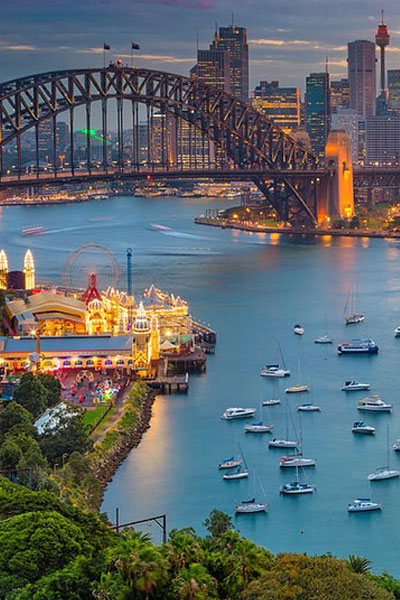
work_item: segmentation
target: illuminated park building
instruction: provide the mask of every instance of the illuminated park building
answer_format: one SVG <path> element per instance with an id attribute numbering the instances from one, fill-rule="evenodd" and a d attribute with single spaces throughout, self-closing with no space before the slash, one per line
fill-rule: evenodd
<path id="1" fill-rule="evenodd" d="M 32 252 L 28 249 L 25 255 L 24 260 L 25 287 L 26 290 L 31 290 L 35 288 L 35 266 L 33 257 Z"/>
<path id="2" fill-rule="evenodd" d="M 8 264 L 8 258 L 3 248 L 0 252 L 0 289 L 5 290 L 8 288 L 8 273 L 9 269 Z"/>
<path id="3" fill-rule="evenodd" d="M 272 120 L 283 129 L 287 134 L 297 130 L 300 125 L 300 109 L 301 103 L 300 92 L 300 88 L 294 87 L 280 87 L 278 81 L 260 81 L 260 84 L 255 88 L 252 103 L 253 107 L 264 114 L 267 118 Z"/>

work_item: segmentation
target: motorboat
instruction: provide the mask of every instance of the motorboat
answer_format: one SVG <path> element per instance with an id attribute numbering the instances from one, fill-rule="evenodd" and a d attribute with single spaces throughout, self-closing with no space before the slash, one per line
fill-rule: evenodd
<path id="1" fill-rule="evenodd" d="M 373 435 L 375 434 L 375 428 L 372 426 L 366 424 L 362 421 L 355 421 L 353 425 L 351 431 L 356 434 Z"/>
<path id="2" fill-rule="evenodd" d="M 378 510 L 382 510 L 382 503 L 373 501 L 369 498 L 358 498 L 348 505 L 348 512 L 361 512 Z"/>
<path id="3" fill-rule="evenodd" d="M 400 451 L 400 439 L 397 439 L 395 443 L 393 444 L 392 449 L 396 451 Z"/>
<path id="4" fill-rule="evenodd" d="M 264 377 L 274 377 L 281 378 L 286 377 L 291 375 L 290 371 L 286 369 L 280 367 L 279 364 L 272 364 L 270 365 L 265 365 L 262 369 L 260 374 Z"/>
<path id="5" fill-rule="evenodd" d="M 241 459 L 236 459 L 233 457 L 230 458 L 225 460 L 221 463 L 218 466 L 219 469 L 230 469 L 239 467 L 242 464 L 243 460 Z"/>
<path id="6" fill-rule="evenodd" d="M 48 230 L 42 226 L 29 226 L 31 227 L 26 227 L 21 230 L 21 233 L 25 236 L 36 235 L 44 233 Z"/>
<path id="7" fill-rule="evenodd" d="M 321 409 L 320 407 L 311 403 L 304 403 L 300 405 L 297 408 L 298 411 L 307 412 L 311 412 L 320 411 Z"/>
<path id="8" fill-rule="evenodd" d="M 239 514 L 247 514 L 263 512 L 267 509 L 268 503 L 259 503 L 255 501 L 255 498 L 252 499 L 247 501 L 243 500 L 241 504 L 235 506 L 235 512 Z"/>
<path id="9" fill-rule="evenodd" d="M 244 428 L 246 433 L 268 433 L 272 432 L 273 428 L 273 425 L 264 425 L 262 421 L 256 423 L 246 424 Z"/>
<path id="10" fill-rule="evenodd" d="M 253 416 L 256 411 L 256 408 L 247 408 L 235 407 L 226 409 L 221 418 L 225 420 L 229 420 L 243 418 L 247 418 Z"/>
<path id="11" fill-rule="evenodd" d="M 319 337 L 314 340 L 314 343 L 319 344 L 332 344 L 333 342 L 333 341 L 328 335 L 324 335 Z"/>
<path id="12" fill-rule="evenodd" d="M 394 332 L 395 336 L 396 337 L 400 337 L 400 326 L 396 328 Z"/>
<path id="13" fill-rule="evenodd" d="M 379 348 L 375 342 L 371 339 L 355 339 L 350 342 L 344 342 L 338 345 L 337 350 L 339 354 L 350 354 L 348 353 L 357 354 L 375 354 L 379 352 Z"/>
<path id="14" fill-rule="evenodd" d="M 293 330 L 296 335 L 300 335 L 300 336 L 304 335 L 305 331 L 305 329 L 303 325 L 301 324 L 295 324 Z"/>
<path id="15" fill-rule="evenodd" d="M 390 479 L 400 477 L 400 470 L 396 469 L 393 469 L 389 467 L 380 467 L 368 475 L 368 481 L 377 481 Z"/>
<path id="16" fill-rule="evenodd" d="M 280 468 L 286 468 L 311 467 L 316 466 L 316 459 L 312 458 L 305 458 L 300 454 L 292 454 L 294 455 L 284 456 L 280 459 Z"/>
<path id="17" fill-rule="evenodd" d="M 262 402 L 262 405 L 265 406 L 273 406 L 281 404 L 281 400 L 279 399 L 269 399 L 271 400 L 266 400 Z"/>
<path id="18" fill-rule="evenodd" d="M 307 392 L 309 391 L 309 387 L 308 385 L 304 385 L 298 384 L 293 386 L 292 386 L 285 389 L 285 392 L 288 393 L 296 393 Z"/>
<path id="19" fill-rule="evenodd" d="M 154 223 L 150 223 L 149 228 L 150 230 L 155 231 L 167 232 L 171 231 L 171 228 L 166 226 Z"/>
<path id="20" fill-rule="evenodd" d="M 312 493 L 316 490 L 316 486 L 306 483 L 301 483 L 297 482 L 287 483 L 280 487 L 280 493 L 287 495 L 298 495 Z"/>
<path id="21" fill-rule="evenodd" d="M 368 383 L 363 383 L 353 380 L 349 381 L 346 381 L 342 388 L 342 391 L 350 391 L 369 390 L 370 388 L 370 384 Z"/>
<path id="22" fill-rule="evenodd" d="M 355 324 L 363 322 L 365 319 L 365 315 L 362 313 L 354 313 L 350 315 L 345 317 L 345 324 L 347 325 L 351 324 Z"/>
<path id="23" fill-rule="evenodd" d="M 382 401 L 379 395 L 374 395 L 370 397 L 365 397 L 359 401 L 358 410 L 366 411 L 385 412 L 391 412 L 392 406 L 391 404 L 386 403 Z"/>
<path id="24" fill-rule="evenodd" d="M 247 468 L 240 470 L 238 467 L 237 470 L 233 472 L 229 472 L 224 474 L 223 477 L 224 480 L 234 480 L 238 479 L 247 478 L 249 474 Z"/>
<path id="25" fill-rule="evenodd" d="M 296 448 L 300 445 L 298 441 L 293 441 L 285 439 L 278 439 L 274 438 L 268 442 L 268 447 L 271 448 L 279 448 L 283 449 L 292 448 Z"/>

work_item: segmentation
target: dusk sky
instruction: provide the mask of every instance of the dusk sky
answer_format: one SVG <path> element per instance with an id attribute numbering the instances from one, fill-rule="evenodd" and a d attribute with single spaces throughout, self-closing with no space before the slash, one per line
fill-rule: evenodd
<path id="1" fill-rule="evenodd" d="M 373 39 L 380 16 L 381 5 L 368 0 L 188 0 L 0 0 L 0 20 L 2 27 L 0 39 L 0 81 L 43 71 L 78 67 L 101 66 L 103 41 L 111 45 L 110 58 L 119 58 L 129 61 L 130 44 L 133 40 L 140 44 L 140 51 L 136 53 L 134 64 L 186 74 L 195 61 L 197 32 L 200 47 L 207 47 L 212 38 L 216 22 L 220 25 L 231 24 L 233 12 L 235 25 L 247 27 L 250 52 L 250 68 L 251 90 L 260 79 L 279 79 L 283 85 L 298 85 L 304 88 L 304 78 L 309 72 L 324 70 L 325 56 L 329 56 L 331 75 L 336 78 L 346 75 L 346 43 L 355 39 Z M 388 68 L 400 68 L 400 3 L 396 0 L 389 0 L 384 7 L 391 39 L 388 55 Z"/>

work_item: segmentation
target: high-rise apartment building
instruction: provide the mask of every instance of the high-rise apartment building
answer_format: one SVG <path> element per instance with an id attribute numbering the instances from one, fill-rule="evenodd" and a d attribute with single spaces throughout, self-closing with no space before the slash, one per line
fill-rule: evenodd
<path id="1" fill-rule="evenodd" d="M 375 43 L 365 40 L 358 40 L 353 42 L 348 43 L 348 74 L 350 93 L 350 108 L 355 109 L 360 116 L 375 115 L 376 95 L 376 70 Z"/>
<path id="2" fill-rule="evenodd" d="M 246 103 L 249 98 L 249 63 L 247 37 L 247 33 L 246 28 L 240 27 L 230 26 L 228 27 L 220 27 L 215 34 L 213 43 L 210 46 L 210 50 L 224 50 L 229 54 L 230 72 L 230 93 L 236 98 Z"/>
<path id="3" fill-rule="evenodd" d="M 388 70 L 388 83 L 389 99 L 389 103 L 390 111 L 395 113 L 400 117 L 400 69 L 395 69 L 393 70 Z"/>
<path id="4" fill-rule="evenodd" d="M 400 163 L 400 116 L 369 116 L 366 120 L 366 164 L 380 166 L 398 166 Z"/>
<path id="5" fill-rule="evenodd" d="M 277 124 L 287 133 L 294 131 L 300 126 L 300 107 L 301 103 L 300 94 L 300 89 L 295 87 L 280 87 L 278 81 L 261 81 L 254 91 L 254 96 L 252 100 L 252 105 L 269 119 L 273 120 Z"/>
<path id="6" fill-rule="evenodd" d="M 345 109 L 349 109 L 350 98 L 349 83 L 348 79 L 343 78 L 343 79 L 336 81 L 331 81 L 330 88 L 330 102 L 331 112 L 334 113 L 338 110 Z"/>
<path id="7" fill-rule="evenodd" d="M 325 72 L 321 73 L 312 73 L 306 79 L 306 123 L 307 131 L 309 135 L 313 152 L 321 158 L 324 157 L 326 143 L 330 128 L 330 97 L 329 74 Z"/>
<path id="8" fill-rule="evenodd" d="M 210 85 L 226 92 L 230 93 L 231 89 L 230 82 L 230 58 L 228 52 L 225 50 L 207 49 L 209 50 L 197 50 L 197 64 L 190 70 L 191 77 L 197 79 L 203 83 Z"/>

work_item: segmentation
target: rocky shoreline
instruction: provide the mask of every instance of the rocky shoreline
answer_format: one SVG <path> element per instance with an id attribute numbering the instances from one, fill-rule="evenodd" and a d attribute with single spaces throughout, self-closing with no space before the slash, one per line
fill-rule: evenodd
<path id="1" fill-rule="evenodd" d="M 150 427 L 150 423 L 152 415 L 152 407 L 157 393 L 149 388 L 141 402 L 141 406 L 139 410 L 139 422 L 130 430 L 119 432 L 119 439 L 115 441 L 112 450 L 101 460 L 93 467 L 93 473 L 101 486 L 100 500 L 98 510 L 100 508 L 107 485 L 112 481 L 114 474 L 127 457 L 131 450 L 137 447 L 140 443 L 144 434 Z"/>

